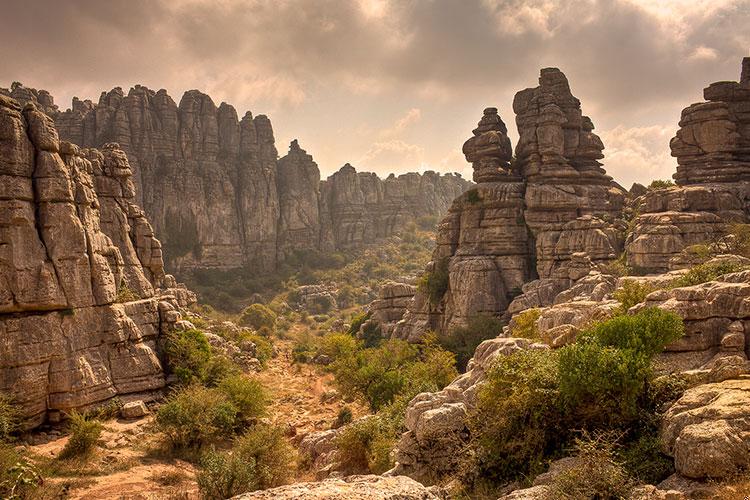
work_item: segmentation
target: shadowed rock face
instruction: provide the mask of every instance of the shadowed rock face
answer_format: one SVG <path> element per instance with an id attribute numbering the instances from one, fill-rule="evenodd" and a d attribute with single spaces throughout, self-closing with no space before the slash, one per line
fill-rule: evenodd
<path id="1" fill-rule="evenodd" d="M 648 271 L 664 271 L 684 267 L 679 254 L 689 246 L 719 239 L 727 233 L 729 224 L 736 222 L 747 222 L 750 211 L 750 84 L 748 80 L 750 58 L 743 58 L 741 82 L 716 82 L 704 89 L 705 102 L 691 105 L 683 110 L 679 124 L 680 128 L 670 143 L 672 155 L 677 158 L 678 166 L 674 176 L 677 187 L 646 192 L 636 225 L 627 245 L 629 265 Z"/>
<path id="2" fill-rule="evenodd" d="M 74 98 L 71 109 L 61 113 L 48 93 L 14 84 L 10 89 L 0 89 L 0 94 L 12 95 L 24 102 L 33 102 L 53 118 L 62 138 L 84 147 L 100 147 L 109 142 L 119 142 L 133 169 L 137 198 L 164 244 L 166 262 L 175 269 L 251 267 L 270 270 L 290 255 L 293 249 L 331 251 L 357 247 L 397 233 L 405 223 L 418 217 L 443 215 L 453 199 L 471 185 L 457 175 L 442 175 L 432 172 L 408 174 L 381 179 L 371 173 L 357 173 L 349 164 L 321 183 L 318 165 L 294 140 L 287 155 L 278 160 L 271 124 L 267 116 L 247 114 L 240 120 L 233 106 L 223 103 L 217 107 L 209 96 L 194 90 L 185 93 L 178 106 L 163 89 L 156 92 L 137 85 L 126 94 L 119 87 L 102 94 L 97 104 Z"/>
<path id="3" fill-rule="evenodd" d="M 507 310 L 511 302 L 530 283 L 548 288 L 552 297 L 569 286 L 597 264 L 611 262 L 621 251 L 623 226 L 611 223 L 621 214 L 625 194 L 600 167 L 603 146 L 589 118 L 582 115 L 579 101 L 572 95 L 566 78 L 557 68 L 542 69 L 538 87 L 519 92 L 513 101 L 520 138 L 516 148 L 516 161 L 511 163 L 511 148 L 506 127 L 495 108 L 487 108 L 471 138 L 463 145 L 463 152 L 473 167 L 477 186 L 456 198 L 439 228 L 437 247 L 426 272 L 435 273 L 437 266 L 447 266 L 448 278 L 442 298 L 438 301 L 418 292 L 402 320 L 393 330 L 395 337 L 417 341 L 428 330 L 447 331 L 479 313 L 498 317 Z"/>
<path id="4" fill-rule="evenodd" d="M 0 391 L 12 393 L 29 427 L 42 423 L 48 412 L 92 406 L 116 396 L 153 391 L 164 386 L 164 375 L 156 351 L 156 339 L 179 319 L 177 297 L 158 288 L 175 285 L 173 277 L 164 275 L 160 244 L 144 214 L 134 202 L 135 192 L 127 157 L 117 144 L 106 144 L 102 150 L 85 149 L 60 141 L 52 119 L 31 102 L 22 108 L 18 102 L 0 94 L 0 339 Z M 190 293 L 183 289 L 178 294 L 184 300 L 191 301 Z"/>

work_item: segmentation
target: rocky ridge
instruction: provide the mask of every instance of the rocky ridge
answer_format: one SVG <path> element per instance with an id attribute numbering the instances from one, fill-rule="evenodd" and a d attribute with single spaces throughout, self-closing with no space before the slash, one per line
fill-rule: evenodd
<path id="1" fill-rule="evenodd" d="M 357 247 L 397 233 L 407 222 L 422 216 L 441 216 L 452 200 L 471 185 L 457 174 L 412 173 L 380 179 L 373 173 L 357 172 L 348 164 L 322 182 L 317 164 L 294 140 L 287 155 L 278 158 L 271 122 L 265 115 L 254 116 L 248 112 L 240 120 L 234 107 L 223 102 L 217 107 L 210 97 L 194 89 L 185 93 L 178 105 L 163 89 L 155 92 L 138 84 L 127 93 L 118 87 L 102 94 L 98 102 L 73 98 L 72 109 L 60 111 L 47 91 L 37 91 L 15 83 L 0 92 L 23 102 L 33 102 L 53 118 L 62 138 L 83 147 L 100 147 L 109 142 L 119 143 L 133 168 L 138 204 L 142 207 L 164 245 L 165 259 L 173 269 L 250 267 L 271 270 L 294 251 L 315 250 L 327 252 Z"/>
<path id="2" fill-rule="evenodd" d="M 0 356 L 0 390 L 13 395 L 28 428 L 58 417 L 61 411 L 98 405 L 116 396 L 141 399 L 166 385 L 157 347 L 158 337 L 180 322 L 179 307 L 195 301 L 195 296 L 164 273 L 160 244 L 142 210 L 135 203 L 135 191 L 127 157 L 117 144 L 108 143 L 100 150 L 84 149 L 60 140 L 52 119 L 33 102 L 22 106 L 13 99 L 0 95 L 0 244 L 0 336 L 3 340 Z"/>

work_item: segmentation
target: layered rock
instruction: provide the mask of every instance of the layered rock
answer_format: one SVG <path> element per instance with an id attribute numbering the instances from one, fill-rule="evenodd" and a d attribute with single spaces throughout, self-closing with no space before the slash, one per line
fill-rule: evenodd
<path id="1" fill-rule="evenodd" d="M 670 142 L 672 156 L 677 157 L 676 187 L 646 192 L 641 215 L 636 219 L 635 228 L 627 243 L 628 264 L 642 270 L 661 272 L 686 266 L 678 254 L 691 245 L 709 243 L 725 236 L 732 222 L 747 222 L 750 211 L 750 96 L 750 82 L 747 77 L 750 58 L 744 58 L 741 82 L 717 82 L 704 89 L 705 102 L 692 105 L 683 110 L 677 134 Z"/>
<path id="2" fill-rule="evenodd" d="M 369 311 L 370 317 L 366 323 L 362 325 L 361 330 L 366 329 L 369 322 L 372 322 L 380 328 L 381 335 L 386 338 L 390 338 L 397 322 L 402 318 L 407 308 L 409 303 L 416 293 L 416 287 L 410 284 L 393 282 L 387 282 L 382 285 L 378 293 L 378 298 L 370 303 L 368 313 Z"/>
<path id="3" fill-rule="evenodd" d="M 22 108 L 16 101 L 0 95 L 0 295 L 0 391 L 12 394 L 28 427 L 41 423 L 48 413 L 96 405 L 111 398 L 149 392 L 163 387 L 165 382 L 156 347 L 157 337 L 179 320 L 176 298 L 162 296 L 159 287 L 175 285 L 172 277 L 165 276 L 158 243 L 147 220 L 133 202 L 134 194 L 130 168 L 124 153 L 113 143 L 102 151 L 84 150 L 59 140 L 53 121 L 32 102 Z"/>
<path id="4" fill-rule="evenodd" d="M 556 68 L 542 69 L 538 87 L 519 92 L 513 101 L 520 138 L 516 150 L 516 161 L 511 164 L 512 154 L 506 128 L 495 108 L 487 108 L 471 138 L 464 143 L 463 152 L 472 165 L 477 186 L 456 199 L 439 228 L 436 250 L 426 272 L 433 276 L 447 271 L 448 281 L 441 287 L 442 297 L 418 292 L 394 333 L 397 337 L 416 341 L 428 330 L 446 331 L 479 314 L 502 316 L 529 281 L 539 278 L 531 288 L 547 290 L 542 296 L 551 300 L 538 305 L 549 305 L 555 296 L 594 269 L 617 258 L 622 249 L 624 224 L 613 222 L 622 209 L 625 192 L 614 184 L 601 167 L 603 144 L 593 132 L 592 121 L 581 113 L 580 103 L 571 93 L 566 77 Z"/>
<path id="5" fill-rule="evenodd" d="M 54 119 L 62 138 L 83 147 L 102 147 L 109 142 L 118 142 L 126 154 L 133 170 L 138 204 L 143 207 L 163 243 L 166 261 L 175 269 L 250 267 L 260 269 L 272 269 L 296 250 L 333 251 L 357 247 L 398 233 L 406 223 L 422 216 L 442 216 L 452 200 L 471 185 L 459 176 L 432 172 L 403 174 L 382 179 L 371 173 L 357 172 L 349 164 L 322 183 L 315 161 L 293 140 L 288 154 L 278 161 L 271 121 L 264 115 L 254 117 L 248 112 L 240 120 L 234 108 L 224 102 L 217 107 L 210 97 L 194 89 L 185 93 L 178 106 L 163 89 L 155 92 L 138 84 L 127 93 L 118 87 L 102 94 L 97 104 L 73 98 L 72 108 L 61 113 L 47 92 L 26 88 L 15 82 L 10 89 L 0 89 L 0 93 L 36 104 Z"/>

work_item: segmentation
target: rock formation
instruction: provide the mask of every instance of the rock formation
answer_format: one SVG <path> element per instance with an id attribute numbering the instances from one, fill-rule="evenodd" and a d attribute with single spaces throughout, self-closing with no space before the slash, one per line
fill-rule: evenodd
<path id="1" fill-rule="evenodd" d="M 371 173 L 358 173 L 349 164 L 321 183 L 318 165 L 294 140 L 287 155 L 278 159 L 271 122 L 264 114 L 254 117 L 247 112 L 241 120 L 232 106 L 223 103 L 217 107 L 210 97 L 194 89 L 185 93 L 178 106 L 164 90 L 155 92 L 138 84 L 126 94 L 118 87 L 102 94 L 97 104 L 73 98 L 72 108 L 61 113 L 47 91 L 36 91 L 15 83 L 8 89 L 0 89 L 0 93 L 34 104 L 54 118 L 61 138 L 83 147 L 100 147 L 109 142 L 119 143 L 133 168 L 138 204 L 142 206 L 164 246 L 165 260 L 174 269 L 246 267 L 271 270 L 296 249 L 328 252 L 357 247 L 397 233 L 406 222 L 422 216 L 442 216 L 452 200 L 471 185 L 459 176 L 433 173 L 393 175 L 384 180 Z"/>
<path id="2" fill-rule="evenodd" d="M 448 279 L 441 289 L 442 297 L 422 292 L 417 294 L 394 332 L 394 336 L 416 341 L 428 330 L 446 331 L 479 314 L 502 316 L 519 293 L 546 288 L 547 306 L 554 297 L 599 264 L 610 262 L 618 257 L 622 246 L 622 225 L 612 224 L 623 207 L 625 192 L 613 184 L 600 165 L 603 145 L 594 133 L 591 120 L 581 114 L 580 103 L 570 92 L 566 77 L 556 68 L 542 69 L 538 87 L 519 92 L 514 100 L 520 139 L 516 149 L 516 160 L 511 164 L 512 154 L 506 128 L 495 108 L 488 108 L 462 151 L 472 164 L 477 186 L 456 199 L 439 228 L 438 245 L 426 272 L 433 276 L 447 273 Z"/>
<path id="3" fill-rule="evenodd" d="M 749 58 L 744 58 L 740 82 L 720 82 L 709 85 L 704 91 L 705 102 L 691 105 L 683 110 L 679 124 L 680 128 L 670 143 L 672 155 L 677 158 L 678 166 L 674 176 L 677 187 L 648 191 L 642 204 L 641 215 L 637 217 L 634 230 L 627 243 L 628 265 L 648 271 L 657 272 L 685 267 L 678 254 L 689 246 L 714 241 L 726 234 L 728 225 L 734 222 L 747 222 L 750 211 L 750 102 Z"/>
<path id="4" fill-rule="evenodd" d="M 176 296 L 159 288 L 176 286 L 173 278 L 164 274 L 160 245 L 147 219 L 134 202 L 132 175 L 126 156 L 116 144 L 106 144 L 101 152 L 60 141 L 52 119 L 31 102 L 22 108 L 18 102 L 0 94 L 0 300 L 0 391 L 13 394 L 28 427 L 36 426 L 52 413 L 95 405 L 119 395 L 125 398 L 162 388 L 165 382 L 156 347 L 157 338 L 179 319 L 178 302 L 195 300 L 185 288 L 176 290 Z"/>
<path id="5" fill-rule="evenodd" d="M 267 490 L 257 491 L 236 496 L 233 500 L 290 500 L 303 498 L 310 500 L 434 500 L 446 498 L 446 496 L 438 493 L 405 476 L 395 477 L 385 477 L 373 475 L 365 476 L 350 476 L 343 479 L 330 479 L 318 482 L 300 483 L 277 487 Z"/>

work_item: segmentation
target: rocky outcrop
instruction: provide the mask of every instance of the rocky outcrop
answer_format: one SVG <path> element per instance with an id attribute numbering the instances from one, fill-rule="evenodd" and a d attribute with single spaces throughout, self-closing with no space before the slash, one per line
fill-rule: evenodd
<path id="1" fill-rule="evenodd" d="M 692 105 L 683 110 L 677 134 L 670 142 L 672 156 L 677 157 L 676 187 L 649 191 L 645 196 L 641 215 L 636 219 L 634 230 L 627 243 L 628 264 L 646 271 L 661 272 L 686 266 L 679 256 L 680 252 L 691 245 L 710 243 L 724 236 L 733 222 L 747 222 L 750 211 L 750 102 L 750 82 L 747 77 L 750 58 L 744 58 L 741 82 L 717 82 L 704 89 L 705 102 Z"/>
<path id="2" fill-rule="evenodd" d="M 695 479 L 720 479 L 732 476 L 750 466 L 750 395 L 750 379 L 743 378 L 739 380 L 729 380 L 719 383 L 702 385 L 688 390 L 665 414 L 661 435 L 665 452 L 674 457 L 676 472 L 685 477 Z"/>
<path id="3" fill-rule="evenodd" d="M 71 109 L 60 112 L 49 94 L 14 83 L 10 89 L 0 89 L 0 93 L 33 103 L 53 117 L 62 138 L 83 147 L 102 147 L 109 142 L 119 143 L 133 169 L 138 204 L 142 206 L 164 246 L 166 262 L 177 271 L 199 268 L 238 268 L 273 269 L 296 250 L 328 252 L 357 247 L 398 233 L 407 222 L 423 216 L 442 216 L 452 200 L 471 185 L 458 175 L 441 175 L 431 171 L 378 178 L 375 174 L 355 171 L 349 164 L 321 183 L 318 165 L 294 140 L 287 155 L 278 159 L 271 122 L 266 116 L 247 113 L 240 119 L 234 108 L 224 102 L 217 107 L 210 97 L 194 89 L 185 93 L 178 105 L 163 89 L 156 92 L 138 85 L 126 93 L 118 87 L 102 94 L 97 103 L 74 98 Z"/>
<path id="4" fill-rule="evenodd" d="M 289 500 L 302 498 L 312 500 L 433 500 L 448 498 L 436 492 L 405 476 L 393 477 L 386 477 L 371 475 L 365 476 L 352 476 L 342 479 L 329 479 L 320 482 L 298 483 L 265 490 L 248 493 L 233 497 L 234 500 L 250 500 L 255 499 L 272 500 Z"/>
<path id="5" fill-rule="evenodd" d="M 180 318 L 177 299 L 158 288 L 175 286 L 174 278 L 165 275 L 159 245 L 145 216 L 133 202 L 135 196 L 128 159 L 115 143 L 107 145 L 102 151 L 82 150 L 71 144 L 60 141 L 52 119 L 31 102 L 22 108 L 15 100 L 0 95 L 0 301 L 0 391 L 12 394 L 28 427 L 41 423 L 49 413 L 93 406 L 116 396 L 126 398 L 160 389 L 165 382 L 156 347 L 157 338 Z M 190 301 L 190 293 L 183 289 L 182 300 Z"/>
<path id="6" fill-rule="evenodd" d="M 416 293 L 416 287 L 410 284 L 393 282 L 387 282 L 380 286 L 378 294 L 378 298 L 370 303 L 368 313 L 369 311 L 370 317 L 366 323 L 362 325 L 361 330 L 367 328 L 367 323 L 372 322 L 380 328 L 381 335 L 385 338 L 390 338 L 393 330 L 396 326 L 396 323 L 403 317 L 409 303 Z"/>
<path id="7" fill-rule="evenodd" d="M 614 184 L 601 167 L 602 145 L 589 118 L 582 115 L 579 101 L 572 96 L 566 77 L 556 68 L 542 69 L 538 87 L 519 92 L 514 99 L 514 109 L 520 137 L 514 164 L 506 127 L 494 108 L 487 108 L 471 138 L 464 143 L 463 152 L 472 165 L 477 186 L 456 199 L 439 228 L 436 249 L 426 271 L 431 277 L 447 274 L 447 281 L 431 293 L 417 293 L 402 320 L 394 330 L 394 336 L 416 342 L 428 330 L 447 331 L 476 315 L 502 316 L 527 283 L 538 277 L 534 290 L 544 289 L 549 300 L 594 269 L 617 258 L 622 249 L 624 224 L 614 222 L 623 205 L 625 192 Z"/>

